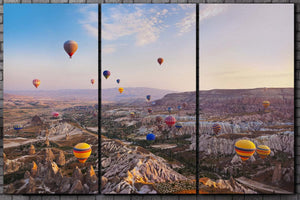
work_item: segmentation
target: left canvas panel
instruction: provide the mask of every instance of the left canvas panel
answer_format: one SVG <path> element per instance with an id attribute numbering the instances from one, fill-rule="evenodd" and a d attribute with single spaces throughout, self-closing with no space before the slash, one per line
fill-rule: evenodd
<path id="1" fill-rule="evenodd" d="M 4 121 L 4 193 L 9 194 L 93 194 L 98 193 L 98 5 L 56 4 L 5 4 L 4 9 Z"/>

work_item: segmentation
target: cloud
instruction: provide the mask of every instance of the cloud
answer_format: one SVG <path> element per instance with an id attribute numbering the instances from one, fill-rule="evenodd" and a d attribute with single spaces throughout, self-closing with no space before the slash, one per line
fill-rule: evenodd
<path id="1" fill-rule="evenodd" d="M 155 8 L 149 10 L 144 8 L 139 7 L 135 7 L 127 8 L 121 5 L 118 7 L 112 8 L 109 10 L 110 16 L 103 19 L 102 36 L 104 40 L 116 40 L 122 37 L 129 36 L 133 35 L 135 40 L 135 45 L 139 46 L 143 46 L 155 42 L 159 37 L 161 32 L 163 32 L 167 26 L 163 23 L 168 11 L 167 9 L 162 10 L 162 11 Z"/>
<path id="2" fill-rule="evenodd" d="M 195 7 L 194 5 L 182 4 L 181 4 L 177 6 L 180 9 L 185 10 L 185 17 L 180 20 L 180 21 L 176 23 L 176 27 L 180 30 L 179 31 L 177 35 L 179 36 L 184 35 L 182 34 L 192 31 L 195 26 L 196 18 L 195 11 Z M 178 10 L 175 11 L 178 12 Z"/>
<path id="3" fill-rule="evenodd" d="M 224 12 L 228 9 L 228 5 L 218 5 L 213 4 L 209 5 L 204 5 L 200 6 L 200 10 L 199 15 L 200 22 L 206 19 L 208 19 L 212 17 L 216 16 Z"/>
<path id="4" fill-rule="evenodd" d="M 79 12 L 82 15 L 81 20 L 78 21 L 82 26 L 84 30 L 86 30 L 88 34 L 98 39 L 98 15 L 97 6 L 93 5 L 86 5 L 80 7 Z"/>

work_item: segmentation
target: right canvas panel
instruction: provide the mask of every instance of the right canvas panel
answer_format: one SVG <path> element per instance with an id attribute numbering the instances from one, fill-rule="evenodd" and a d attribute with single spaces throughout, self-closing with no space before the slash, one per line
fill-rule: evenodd
<path id="1" fill-rule="evenodd" d="M 199 8 L 199 45 L 200 49 L 199 100 L 199 194 L 213 194 L 222 193 L 239 194 L 243 193 L 247 194 L 294 193 L 294 6 L 290 4 L 279 4 L 275 5 L 259 4 L 254 5 L 244 4 L 227 5 L 215 4 L 201 4 Z"/>

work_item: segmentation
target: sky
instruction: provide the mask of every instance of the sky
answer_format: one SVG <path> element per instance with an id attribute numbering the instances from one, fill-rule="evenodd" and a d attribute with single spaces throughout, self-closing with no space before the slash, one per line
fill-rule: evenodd
<path id="1" fill-rule="evenodd" d="M 96 89 L 98 84 L 97 82 L 92 86 L 90 82 L 92 78 L 98 80 L 98 5 L 46 4 L 4 4 L 4 90 L 36 90 L 32 83 L 32 79 L 39 79 L 41 83 L 38 89 L 43 90 L 70 89 Z M 75 40 L 78 44 L 78 50 L 70 60 L 63 48 L 63 43 L 68 40 Z"/>
<path id="2" fill-rule="evenodd" d="M 195 5 L 177 4 L 102 4 L 102 71 L 107 70 L 111 71 L 111 76 L 107 79 L 102 79 L 102 88 L 108 88 L 123 87 L 126 91 L 126 87 L 147 87 L 179 91 L 195 91 L 196 85 L 196 62 L 195 57 L 196 53 L 195 12 Z M 160 56 L 164 59 L 164 63 L 160 66 L 157 61 Z M 120 84 L 116 84 L 116 79 L 120 79 Z"/>
<path id="3" fill-rule="evenodd" d="M 244 4 L 236 5 L 214 4 L 200 5 L 200 90 L 219 89 L 239 89 L 269 87 L 294 87 L 294 15 L 293 17 L 294 9 L 292 4 Z"/>

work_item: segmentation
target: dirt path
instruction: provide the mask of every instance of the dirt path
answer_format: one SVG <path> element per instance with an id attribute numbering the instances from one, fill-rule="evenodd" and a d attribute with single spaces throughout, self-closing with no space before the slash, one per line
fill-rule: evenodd
<path id="1" fill-rule="evenodd" d="M 236 181 L 252 189 L 261 193 L 274 194 L 291 194 L 293 193 L 279 188 L 277 187 L 272 186 L 257 182 L 250 179 L 243 177 L 239 177 L 241 178 L 237 178 Z"/>

